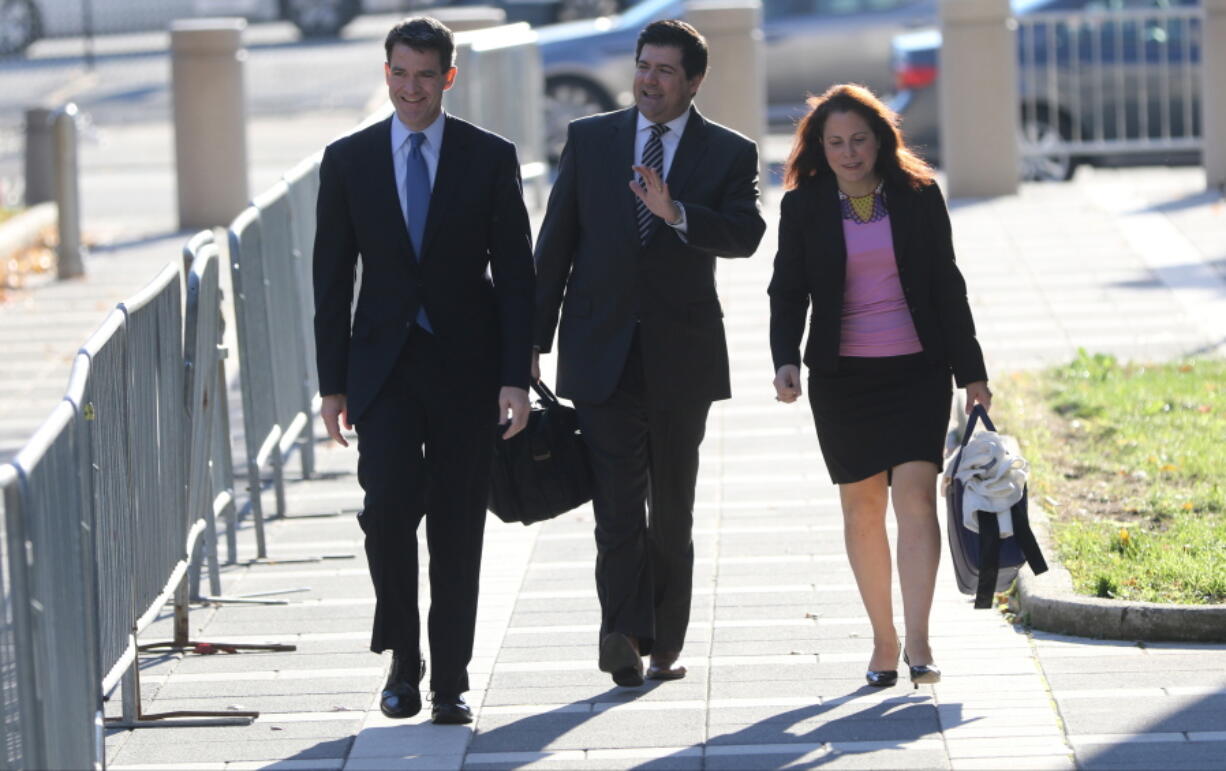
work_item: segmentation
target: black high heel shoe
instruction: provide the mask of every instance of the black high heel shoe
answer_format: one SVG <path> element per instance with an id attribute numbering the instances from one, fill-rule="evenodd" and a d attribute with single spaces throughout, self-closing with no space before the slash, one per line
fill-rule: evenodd
<path id="1" fill-rule="evenodd" d="M 941 672 L 938 666 L 932 665 L 911 665 L 908 656 L 904 651 L 903 659 L 909 668 L 909 676 L 914 688 L 917 690 L 920 684 L 935 684 L 941 682 Z"/>
<path id="2" fill-rule="evenodd" d="M 879 688 L 892 687 L 897 683 L 898 677 L 897 669 L 891 670 L 874 670 L 870 669 L 866 671 L 865 678 L 869 686 Z M 898 647 L 901 649 L 901 640 Z"/>
<path id="3" fill-rule="evenodd" d="M 898 674 L 897 670 L 867 670 L 865 675 L 868 686 L 882 688 L 894 686 L 897 682 L 898 678 Z"/>

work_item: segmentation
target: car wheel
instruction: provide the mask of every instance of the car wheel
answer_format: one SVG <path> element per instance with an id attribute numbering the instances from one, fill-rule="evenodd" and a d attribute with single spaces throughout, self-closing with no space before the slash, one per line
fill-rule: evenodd
<path id="1" fill-rule="evenodd" d="M 297 27 L 304 37 L 314 37 L 335 36 L 339 34 L 342 28 L 356 17 L 360 9 L 359 4 L 360 0 L 283 0 L 283 16 Z"/>
<path id="2" fill-rule="evenodd" d="M 36 40 L 41 36 L 41 20 L 37 9 L 31 0 L 0 0 L 0 56 L 7 56 L 22 53 Z"/>
<path id="3" fill-rule="evenodd" d="M 621 11 L 621 3 L 617 0 L 561 0 L 558 7 L 557 18 L 560 22 L 614 15 Z"/>
<path id="4" fill-rule="evenodd" d="M 547 150 L 550 161 L 555 162 L 559 159 L 567 137 L 567 126 L 572 120 L 614 109 L 613 101 L 600 87 L 590 81 L 576 77 L 559 77 L 548 80 L 546 84 L 545 107 Z"/>
<path id="5" fill-rule="evenodd" d="M 1019 141 L 1024 149 L 1037 150 L 1039 154 L 1026 154 L 1021 160 L 1021 179 L 1029 181 L 1066 181 L 1072 177 L 1079 160 L 1063 146 L 1072 137 L 1071 122 L 1064 113 L 1057 113 L 1054 117 L 1047 107 L 1041 105 L 1033 111 L 1023 108 Z"/>

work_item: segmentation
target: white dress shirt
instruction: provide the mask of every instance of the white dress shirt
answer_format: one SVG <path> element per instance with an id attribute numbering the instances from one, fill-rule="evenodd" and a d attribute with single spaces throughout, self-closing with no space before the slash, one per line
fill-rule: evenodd
<path id="1" fill-rule="evenodd" d="M 663 155 L 663 176 L 666 182 L 669 172 L 683 133 L 693 110 L 692 105 L 680 116 L 664 124 L 670 129 L 661 136 Z M 639 112 L 637 118 L 637 125 L 635 137 L 635 153 L 636 165 L 642 165 L 642 159 L 647 142 L 651 134 L 651 127 L 655 124 Z M 682 234 L 686 234 L 687 224 L 684 207 L 680 202 L 674 201 L 681 213 L 680 221 L 676 224 L 665 222 Z"/>
<path id="2" fill-rule="evenodd" d="M 409 136 L 413 131 L 402 123 L 397 115 L 393 114 L 391 125 L 391 145 L 397 193 L 402 214 L 407 226 L 408 220 L 407 202 L 405 198 L 405 183 L 408 157 L 411 147 Z M 434 122 L 423 131 L 426 137 L 421 146 L 421 150 L 427 166 L 431 187 L 434 185 L 440 156 L 445 124 L 445 112 L 441 112 Z"/>

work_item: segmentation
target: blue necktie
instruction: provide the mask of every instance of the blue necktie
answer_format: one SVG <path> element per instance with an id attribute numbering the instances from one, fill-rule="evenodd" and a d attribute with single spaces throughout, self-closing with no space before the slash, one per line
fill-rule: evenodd
<path id="1" fill-rule="evenodd" d="M 428 168 L 420 147 L 425 139 L 424 133 L 414 132 L 409 135 L 411 146 L 407 157 L 404 196 L 407 210 L 406 223 L 416 259 L 420 262 L 422 255 L 422 245 L 431 196 L 431 186 Z M 432 332 L 432 328 L 428 321 L 423 304 L 417 315 L 417 322 L 424 330 Z"/>

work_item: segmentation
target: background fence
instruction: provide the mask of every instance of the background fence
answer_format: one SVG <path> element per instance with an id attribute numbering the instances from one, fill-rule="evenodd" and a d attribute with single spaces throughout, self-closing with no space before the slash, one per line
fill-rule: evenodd
<path id="1" fill-rule="evenodd" d="M 1022 151 L 1032 155 L 1055 149 L 1078 155 L 1198 150 L 1201 146 L 1200 113 L 1202 25 L 1200 8 L 1186 6 L 1132 10 L 1031 14 L 1017 16 L 1023 125 L 1028 127 Z"/>

